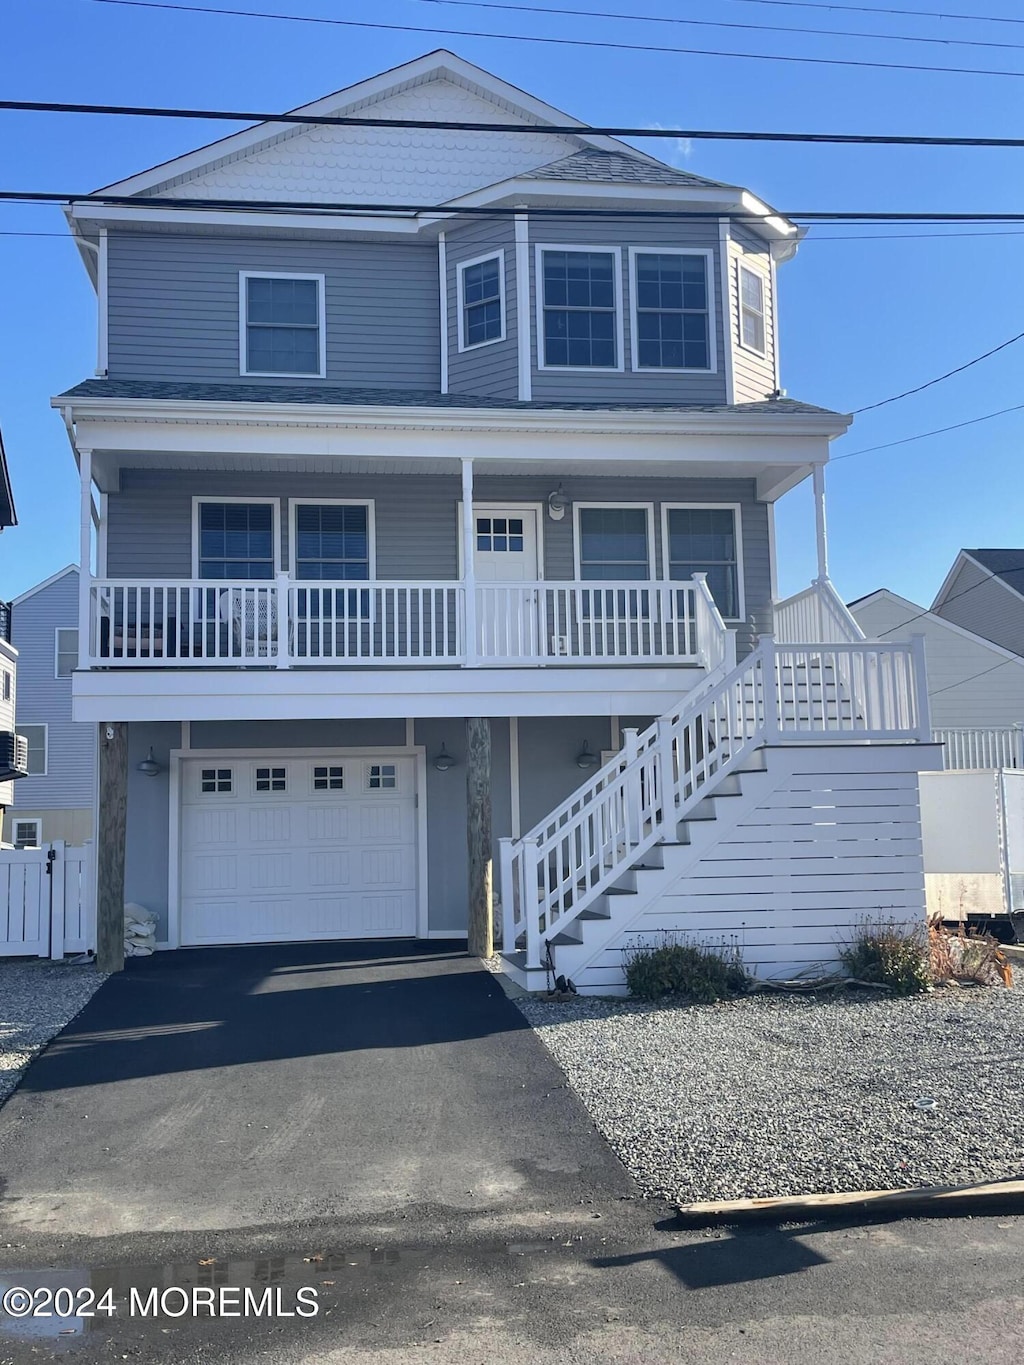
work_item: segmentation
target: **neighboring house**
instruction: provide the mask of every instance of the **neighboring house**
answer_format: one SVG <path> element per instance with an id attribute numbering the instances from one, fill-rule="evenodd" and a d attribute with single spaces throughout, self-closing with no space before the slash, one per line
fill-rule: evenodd
<path id="1" fill-rule="evenodd" d="M 933 612 L 1019 655 L 1024 655 L 1024 549 L 973 549 L 960 551 L 931 606 Z"/>
<path id="2" fill-rule="evenodd" d="M 14 781 L 24 775 L 26 761 L 25 746 L 18 738 L 15 725 L 15 707 L 17 688 L 18 652 L 12 643 L 10 603 L 0 599 L 0 819 L 6 820 L 6 814 L 13 801 Z M 0 432 L 0 533 L 18 524 L 3 439 Z"/>
<path id="3" fill-rule="evenodd" d="M 945 614 L 926 609 L 884 588 L 850 604 L 851 613 L 869 637 L 884 638 L 916 632 L 924 635 L 933 737 L 943 745 L 943 771 L 921 774 L 922 829 L 928 908 L 941 918 L 978 921 L 1024 909 L 1024 657 L 994 641 L 994 632 L 1009 640 L 1017 593 L 998 576 L 1024 561 L 1024 553 L 1009 551 L 962 551 L 936 601 L 944 604 Z M 970 619 L 986 629 L 975 634 L 964 623 Z M 984 578 L 978 576 L 978 564 L 988 564 Z M 950 600 L 959 591 L 963 601 Z M 957 620 L 948 616 L 957 607 Z"/>
<path id="4" fill-rule="evenodd" d="M 4 819 L 4 841 L 16 844 L 38 846 L 58 839 L 77 847 L 92 837 L 95 796 L 96 728 L 72 722 L 72 673 L 78 662 L 78 569 L 73 564 L 16 598 L 12 604 L 13 632 L 19 651 L 20 691 L 16 714 L 18 731 L 27 741 L 28 773 L 17 789 L 14 809 Z"/>
<path id="5" fill-rule="evenodd" d="M 536 985 L 546 940 L 584 990 L 622 989 L 622 946 L 663 929 L 735 936 L 752 968 L 766 973 L 835 957 L 837 935 L 880 906 L 913 920 L 924 912 L 916 772 L 929 766 L 922 658 L 905 641 L 866 647 L 827 579 L 823 469 L 848 417 L 780 396 L 775 268 L 793 256 L 801 230 L 748 191 L 680 171 L 603 135 L 448 52 L 436 52 L 305 107 L 302 114 L 508 124 L 506 132 L 262 124 L 71 203 L 67 216 L 99 298 L 98 375 L 53 399 L 71 435 L 81 483 L 80 657 L 73 679 L 74 717 L 85 727 L 129 726 L 126 898 L 156 910 L 167 946 L 375 936 L 464 936 L 478 802 L 467 812 L 467 771 L 493 811 L 493 856 L 510 971 Z M 775 603 L 774 501 L 811 476 L 816 497 L 819 582 L 787 603 Z M 880 815 L 862 808 L 865 783 L 891 793 Z M 287 200 L 297 211 L 269 213 L 255 201 Z M 374 207 L 352 217 L 331 208 L 352 202 Z"/>

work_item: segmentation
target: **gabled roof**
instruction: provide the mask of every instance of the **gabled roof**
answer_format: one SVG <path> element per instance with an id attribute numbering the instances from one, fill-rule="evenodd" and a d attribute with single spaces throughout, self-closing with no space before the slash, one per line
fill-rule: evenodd
<path id="1" fill-rule="evenodd" d="M 727 188 L 733 187 L 671 167 L 637 155 L 586 148 L 531 172 L 531 178 L 582 182 L 627 183 L 650 186 L 659 185 L 709 186 Z"/>
<path id="2" fill-rule="evenodd" d="M 77 575 L 78 569 L 76 564 L 70 564 L 27 590 L 12 600 L 11 606 L 16 607 L 71 574 Z"/>
<path id="3" fill-rule="evenodd" d="M 967 563 L 971 563 L 1000 586 L 1017 596 L 1024 598 L 1024 549 L 961 549 L 932 603 L 932 610 L 936 611 L 945 604 L 950 589 L 962 567 Z"/>
<path id="4" fill-rule="evenodd" d="M 848 608 L 855 617 L 858 611 L 879 599 L 886 599 L 909 611 L 909 618 L 887 633 L 889 634 L 908 626 L 920 631 L 920 622 L 944 629 L 949 633 L 968 640 L 1000 658 L 1013 661 L 1024 667 L 1024 657 L 946 618 L 934 611 L 927 609 L 887 588 L 882 588 L 848 603 Z"/>
<path id="5" fill-rule="evenodd" d="M 17 525 L 17 519 L 5 450 L 3 443 L 2 432 L 0 432 L 0 530 Z"/>

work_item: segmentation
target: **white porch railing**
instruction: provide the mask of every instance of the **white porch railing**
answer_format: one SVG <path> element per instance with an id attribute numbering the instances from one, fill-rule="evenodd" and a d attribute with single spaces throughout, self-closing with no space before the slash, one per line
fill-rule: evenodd
<path id="1" fill-rule="evenodd" d="M 922 640 L 892 644 L 778 645 L 769 638 L 718 683 L 705 688 L 641 733 L 626 731 L 624 748 L 566 801 L 519 840 L 501 840 L 501 883 L 504 949 L 508 953 L 524 937 L 527 968 L 540 966 L 544 941 L 577 916 L 657 842 L 673 835 L 678 824 L 752 750 L 766 743 L 930 740 Z"/>
<path id="2" fill-rule="evenodd" d="M 852 643 L 866 639 L 864 633 L 831 583 L 826 581 L 814 583 L 797 594 L 774 604 L 774 635 L 777 643 Z"/>
<path id="3" fill-rule="evenodd" d="M 283 574 L 275 580 L 243 583 L 202 580 L 92 580 L 87 638 L 89 667 L 159 667 L 423 665 L 490 666 L 675 663 L 720 668 L 735 660 L 734 636 L 726 629 L 701 575 L 689 582 L 574 582 L 486 583 L 475 587 L 476 627 L 472 650 L 467 647 L 465 583 L 460 582 L 296 581 Z"/>
<path id="4" fill-rule="evenodd" d="M 1024 723 L 1007 728 L 938 728 L 933 731 L 933 739 L 944 746 L 943 765 L 946 770 L 980 770 L 1004 768 L 1024 769 Z"/>

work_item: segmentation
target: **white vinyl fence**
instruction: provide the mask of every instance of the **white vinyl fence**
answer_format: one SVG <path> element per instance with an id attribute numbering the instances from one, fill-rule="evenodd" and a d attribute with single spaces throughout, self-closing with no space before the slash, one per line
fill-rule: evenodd
<path id="1" fill-rule="evenodd" d="M 32 956 L 59 959 L 67 953 L 80 953 L 95 948 L 95 909 L 93 889 L 92 843 L 79 848 L 66 846 L 62 840 L 37 849 L 0 850 L 0 956 Z"/>

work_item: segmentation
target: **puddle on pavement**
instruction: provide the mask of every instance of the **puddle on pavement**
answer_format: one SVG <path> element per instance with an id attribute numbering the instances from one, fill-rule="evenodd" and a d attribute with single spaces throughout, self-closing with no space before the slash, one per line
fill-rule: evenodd
<path id="1" fill-rule="evenodd" d="M 401 1265 L 406 1275 L 431 1268 L 445 1252 L 441 1247 L 408 1249 L 384 1246 L 313 1251 L 303 1255 L 271 1256 L 254 1260 L 215 1258 L 169 1264 L 54 1268 L 0 1271 L 0 1346 L 4 1339 L 48 1345 L 51 1351 L 70 1350 L 117 1327 L 155 1325 L 164 1333 L 185 1322 L 228 1320 L 235 1323 L 262 1319 L 277 1323 L 310 1321 L 332 1310 L 346 1288 L 385 1277 L 389 1268 Z M 551 1253 L 557 1242 L 520 1240 L 480 1249 L 477 1260 L 511 1263 L 517 1258 Z"/>

